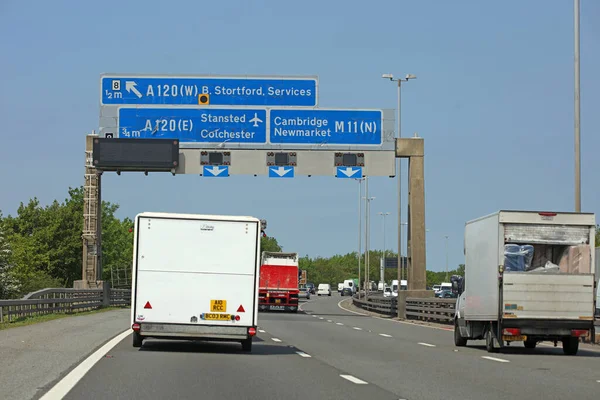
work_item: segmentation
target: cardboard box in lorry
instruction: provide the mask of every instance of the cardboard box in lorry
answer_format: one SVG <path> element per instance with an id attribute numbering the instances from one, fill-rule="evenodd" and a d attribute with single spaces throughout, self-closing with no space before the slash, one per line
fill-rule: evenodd
<path id="1" fill-rule="evenodd" d="M 141 347 L 145 338 L 174 339 L 198 339 L 241 342 L 243 350 L 250 351 L 258 322 L 258 288 L 260 253 L 260 219 L 250 217 L 157 213 L 143 213 L 136 216 L 134 254 L 132 277 L 132 313 L 133 347 Z"/>

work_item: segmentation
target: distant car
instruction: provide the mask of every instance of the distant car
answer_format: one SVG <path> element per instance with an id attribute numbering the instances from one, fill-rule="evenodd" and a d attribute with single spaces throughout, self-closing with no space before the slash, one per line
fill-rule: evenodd
<path id="1" fill-rule="evenodd" d="M 302 287 L 300 288 L 299 289 L 299 298 L 303 298 L 310 299 L 310 289 L 307 287 Z"/>
<path id="2" fill-rule="evenodd" d="M 317 294 L 319 296 L 324 295 L 331 296 L 331 289 L 330 284 L 326 284 L 322 283 L 318 285 Z"/>
<path id="3" fill-rule="evenodd" d="M 353 294 L 352 288 L 346 287 L 347 288 L 343 288 L 341 292 L 341 296 L 352 296 Z"/>
<path id="4" fill-rule="evenodd" d="M 457 294 L 452 292 L 452 290 L 448 290 L 444 289 L 440 291 L 436 293 L 435 292 L 435 297 L 440 298 L 456 298 L 458 297 Z"/>
<path id="5" fill-rule="evenodd" d="M 316 294 L 315 285 L 312 283 L 307 283 L 307 285 L 306 286 L 311 294 Z"/>

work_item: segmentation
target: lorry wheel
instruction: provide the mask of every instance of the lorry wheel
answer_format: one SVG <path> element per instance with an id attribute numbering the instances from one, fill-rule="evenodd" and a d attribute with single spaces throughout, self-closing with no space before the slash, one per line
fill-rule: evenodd
<path id="1" fill-rule="evenodd" d="M 498 349 L 495 347 L 493 339 L 492 327 L 491 327 L 487 330 L 485 339 L 486 341 L 486 349 L 489 353 L 493 353 L 497 352 Z"/>
<path id="2" fill-rule="evenodd" d="M 563 340 L 563 352 L 567 355 L 576 355 L 578 351 L 579 343 L 579 339 L 575 337 L 569 337 Z"/>
<path id="3" fill-rule="evenodd" d="M 138 332 L 133 332 L 133 346 L 134 348 L 138 348 L 142 347 L 143 342 L 143 338 L 141 336 Z"/>
<path id="4" fill-rule="evenodd" d="M 251 352 L 252 348 L 252 339 L 250 338 L 248 339 L 242 340 L 241 345 L 242 343 L 242 350 L 246 352 Z"/>
<path id="5" fill-rule="evenodd" d="M 537 344 L 538 343 L 534 340 L 526 340 L 524 343 L 524 347 L 528 349 L 535 349 Z"/>
<path id="6" fill-rule="evenodd" d="M 467 345 L 467 339 L 462 337 L 460 333 L 458 325 L 458 321 L 455 321 L 454 334 L 454 340 L 455 346 L 462 347 Z"/>

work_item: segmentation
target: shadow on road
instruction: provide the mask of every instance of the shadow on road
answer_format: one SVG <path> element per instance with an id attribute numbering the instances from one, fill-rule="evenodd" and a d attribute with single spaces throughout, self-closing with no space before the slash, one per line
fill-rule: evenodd
<path id="1" fill-rule="evenodd" d="M 191 341 L 167 340 L 158 340 L 154 339 L 145 341 L 142 348 L 139 349 L 140 352 L 157 352 L 180 353 L 198 353 L 217 354 L 248 355 L 257 355 L 261 356 L 278 355 L 294 354 L 297 350 L 292 347 L 281 345 L 268 344 L 262 339 L 255 337 L 253 341 L 252 352 L 246 352 L 242 351 L 241 344 L 234 342 Z"/>
<path id="2" fill-rule="evenodd" d="M 529 355 L 552 356 L 577 357 L 600 358 L 600 352 L 594 351 L 584 348 L 580 348 L 576 356 L 568 356 L 564 354 L 560 342 L 557 347 L 542 346 L 538 345 L 535 349 L 528 349 L 517 344 L 505 347 L 496 353 L 488 353 L 484 345 L 469 345 L 469 349 L 475 349 L 480 350 L 490 356 L 506 354 L 509 355 Z"/>

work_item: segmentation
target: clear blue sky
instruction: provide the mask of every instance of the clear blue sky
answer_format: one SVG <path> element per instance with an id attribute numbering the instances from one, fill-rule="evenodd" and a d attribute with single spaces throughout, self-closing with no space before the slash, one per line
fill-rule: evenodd
<path id="1" fill-rule="evenodd" d="M 381 73 L 416 74 L 419 78 L 403 86 L 402 124 L 404 137 L 417 132 L 426 139 L 426 223 L 428 230 L 428 269 L 442 270 L 445 264 L 444 235 L 449 235 L 450 267 L 463 262 L 463 227 L 467 220 L 501 209 L 532 209 L 573 210 L 573 13 L 571 0 L 485 1 L 308 1 L 296 2 L 235 0 L 225 1 L 126 1 L 80 2 L 59 0 L 33 3 L 5 0 L 0 3 L 1 64 L 0 207 L 5 215 L 14 213 L 20 203 L 36 195 L 44 203 L 67 197 L 67 188 L 83 184 L 84 136 L 98 126 L 100 72 L 155 73 L 302 74 L 319 75 L 321 107 L 396 108 L 396 86 L 380 78 Z M 119 216 L 132 216 L 141 211 L 162 211 L 256 215 L 270 221 L 268 230 L 289 251 L 325 256 L 357 249 L 357 182 L 324 177 L 283 180 L 237 176 L 221 181 L 192 176 L 112 174 L 104 177 L 104 199 L 121 204 Z M 600 2 L 583 0 L 581 26 L 583 211 L 600 213 L 597 154 L 600 149 L 600 55 Z M 382 228 L 377 212 L 389 210 L 387 243 L 395 242 L 396 194 L 395 179 L 371 178 L 373 247 L 381 248 Z"/>

